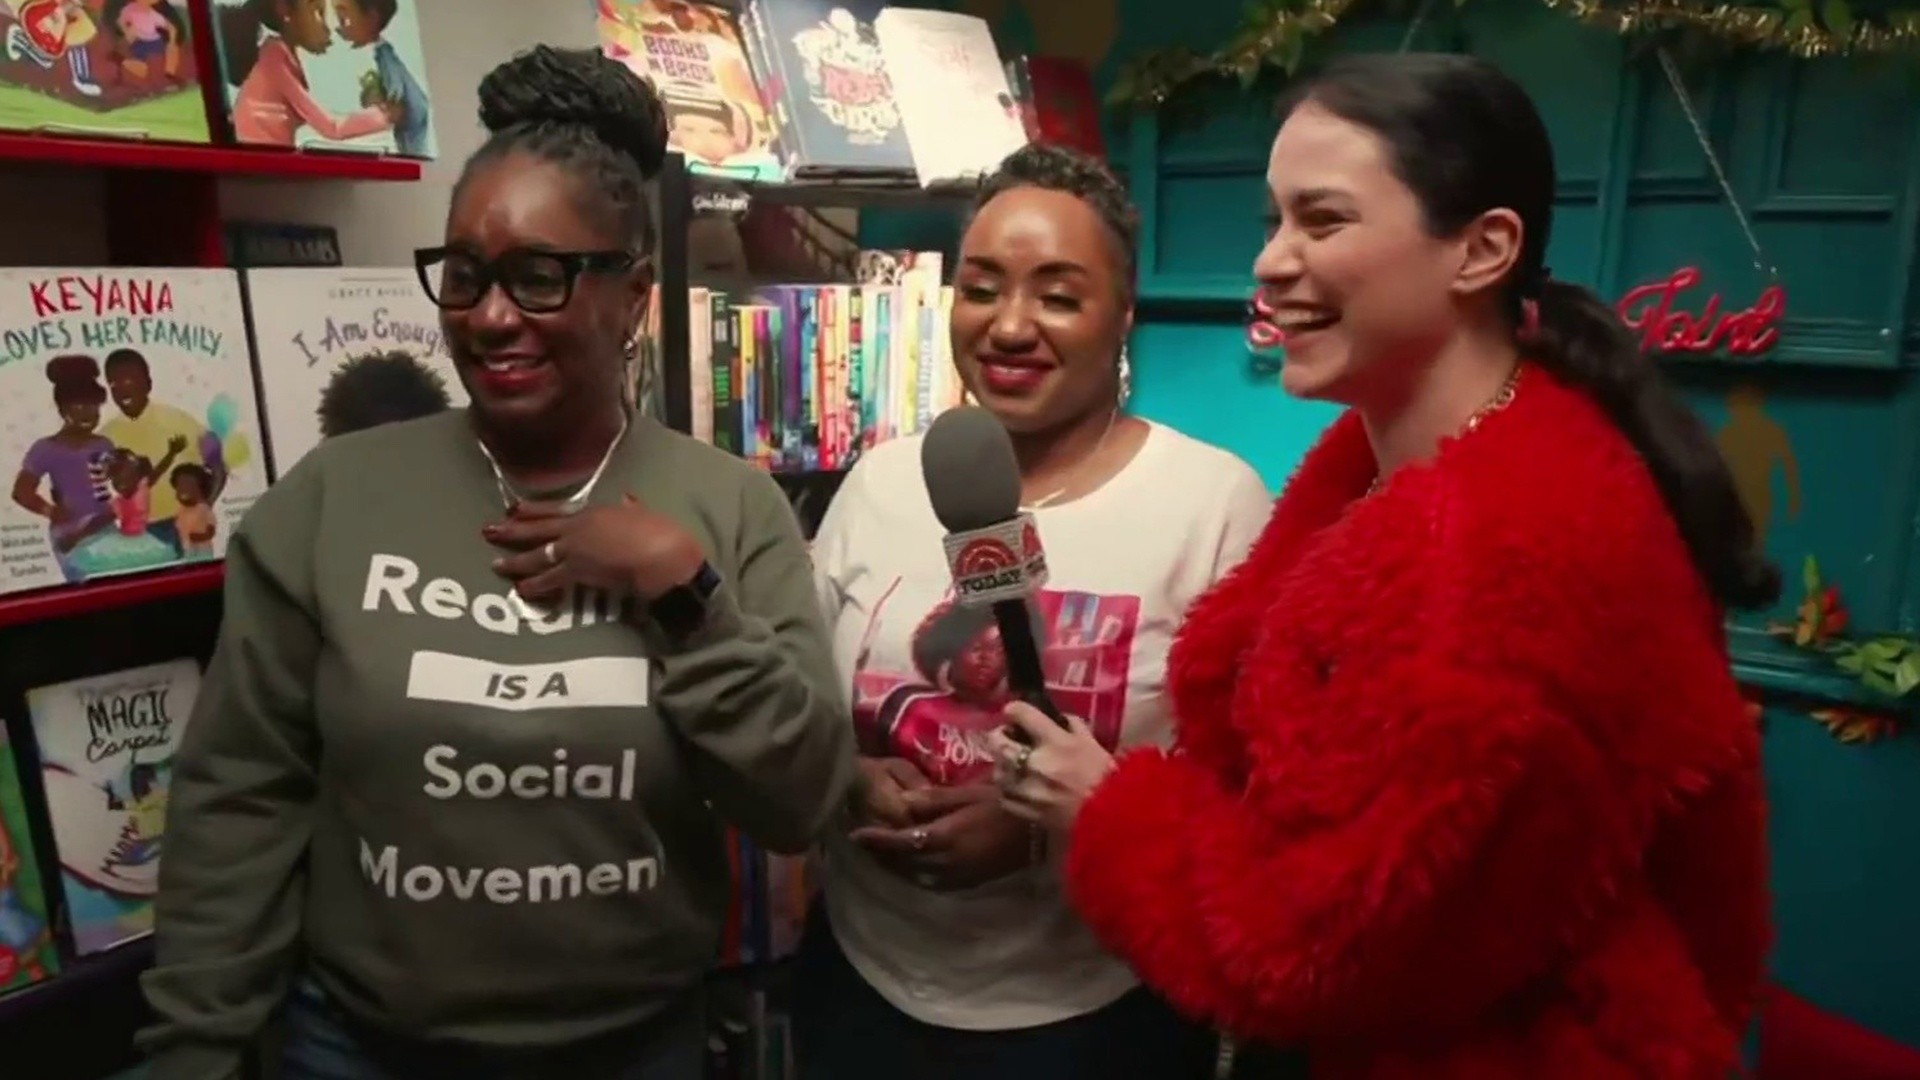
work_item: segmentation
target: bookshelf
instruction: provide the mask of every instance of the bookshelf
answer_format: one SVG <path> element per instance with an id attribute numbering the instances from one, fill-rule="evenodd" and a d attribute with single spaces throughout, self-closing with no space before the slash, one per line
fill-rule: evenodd
<path id="1" fill-rule="evenodd" d="M 239 177 L 305 181 L 414 181 L 421 176 L 421 163 L 412 160 L 294 150 L 0 133 L 0 170 L 25 170 L 51 190 L 79 171 L 100 174 L 104 182 L 105 266 L 218 267 L 228 264 L 219 199 L 222 178 Z M 37 764 L 25 735 L 24 691 L 32 687 L 179 656 L 208 659 L 220 626 L 223 568 L 214 562 L 0 596 L 0 715 L 13 729 L 29 803 L 38 801 Z M 134 1063 L 132 1036 L 149 1018 L 137 981 L 153 958 L 150 938 L 81 960 L 67 959 L 55 979 L 0 997 L 0 1057 L 21 1064 L 34 1080 L 98 1080 Z M 54 849 L 43 820 L 32 823 L 44 882 L 50 883 L 56 913 L 61 909 Z M 169 207 L 165 215 L 145 209 L 156 204 Z"/>
<path id="2" fill-rule="evenodd" d="M 671 427 L 684 432 L 692 430 L 690 363 L 690 289 L 692 285 L 690 239 L 693 221 L 704 213 L 739 213 L 754 202 L 791 207 L 918 210 L 932 208 L 949 209 L 957 220 L 974 195 L 971 187 L 924 188 L 912 177 L 841 182 L 754 183 L 717 178 L 691 173 L 681 153 L 670 152 L 658 180 L 660 219 L 659 265 L 660 309 L 660 373 L 663 418 Z M 844 474 L 844 470 L 775 473 L 810 536 Z"/>

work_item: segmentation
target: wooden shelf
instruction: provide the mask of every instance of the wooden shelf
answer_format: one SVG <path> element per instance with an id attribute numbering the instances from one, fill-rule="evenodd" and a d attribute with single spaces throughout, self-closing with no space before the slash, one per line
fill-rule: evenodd
<path id="1" fill-rule="evenodd" d="M 0 597 L 0 628 L 8 627 L 212 592 L 221 587 L 224 575 L 224 565 L 213 563 L 103 579 L 85 584 L 63 586 Z"/>
<path id="2" fill-rule="evenodd" d="M 59 134 L 0 132 L 0 162 L 118 170 L 134 170 L 219 176 L 322 180 L 417 181 L 422 173 L 422 162 L 406 158 L 293 150 L 274 147 L 203 145 L 78 137 Z"/>

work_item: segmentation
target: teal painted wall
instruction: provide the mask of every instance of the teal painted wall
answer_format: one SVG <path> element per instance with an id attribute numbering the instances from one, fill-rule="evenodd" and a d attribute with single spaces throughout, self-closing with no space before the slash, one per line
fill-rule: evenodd
<path id="1" fill-rule="evenodd" d="M 1789 297 L 1780 345 L 1758 361 L 1697 360 L 1672 366 L 1692 402 L 1718 431 L 1729 423 L 1728 391 L 1755 387 L 1761 406 L 1728 432 L 1731 456 L 1765 493 L 1768 546 L 1787 570 L 1791 592 L 1803 555 L 1815 554 L 1864 629 L 1920 630 L 1920 573 L 1912 553 L 1920 522 L 1920 276 L 1913 273 L 1920 218 L 1920 77 L 1894 63 L 1743 58 L 1686 72 L 1698 113 Z M 1821 675 L 1754 632 L 1734 635 L 1741 678 L 1770 694 L 1765 732 L 1778 932 L 1774 975 L 1787 989 L 1909 1045 L 1920 1047 L 1920 928 L 1911 917 L 1920 887 L 1920 745 L 1911 737 L 1871 746 L 1841 745 L 1807 714 L 1834 702 L 1872 703 L 1850 683 Z M 1771 280 L 1756 264 L 1662 69 L 1607 33 L 1586 29 L 1528 0 L 1434 2 L 1416 47 L 1469 51 L 1496 60 L 1534 93 L 1556 141 L 1561 186 L 1549 261 L 1557 277 L 1587 283 L 1610 298 L 1690 264 L 1706 274 L 1679 306 L 1697 312 L 1713 290 L 1743 307 Z M 1142 316 L 1133 344 L 1137 410 L 1240 453 L 1277 489 L 1331 416 L 1330 408 L 1286 399 L 1273 379 L 1249 375 L 1237 314 L 1260 237 L 1264 159 L 1273 129 L 1269 95 L 1221 91 L 1204 98 L 1183 123 L 1137 122 L 1111 132 L 1110 151 L 1144 209 Z M 1165 44 L 1215 45 L 1241 17 L 1237 0 L 1116 0 L 1122 18 L 1102 76 L 1120 59 Z M 1029 4 L 1092 8 L 1102 0 L 968 0 L 958 5 L 996 16 L 1005 49 L 1023 51 L 1035 39 Z M 1406 38 L 1405 23 L 1350 20 L 1336 34 L 1340 49 L 1395 49 Z M 1772 424 L 1798 467 L 1797 494 L 1783 459 L 1763 453 Z M 912 233 L 942 246 L 952 235 L 950 220 Z"/>

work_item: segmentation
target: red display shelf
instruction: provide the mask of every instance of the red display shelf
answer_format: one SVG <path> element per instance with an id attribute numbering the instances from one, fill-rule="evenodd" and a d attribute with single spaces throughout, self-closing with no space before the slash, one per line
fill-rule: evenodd
<path id="1" fill-rule="evenodd" d="M 0 629 L 9 627 L 207 593 L 219 589 L 225 576 L 223 564 L 214 563 L 111 578 L 85 584 L 59 587 L 0 597 Z"/>
<path id="2" fill-rule="evenodd" d="M 270 147 L 199 145 L 74 137 L 54 134 L 0 133 L 0 162 L 44 164 L 83 168 L 125 169 L 220 176 L 330 180 L 412 181 L 420 179 L 423 163 L 412 159 L 341 153 L 325 153 Z"/>

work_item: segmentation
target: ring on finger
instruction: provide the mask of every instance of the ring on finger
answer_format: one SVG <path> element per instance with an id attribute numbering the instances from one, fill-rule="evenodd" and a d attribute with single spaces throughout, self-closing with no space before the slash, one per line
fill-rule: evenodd
<path id="1" fill-rule="evenodd" d="M 908 835 L 914 851 L 925 851 L 929 838 L 927 831 L 923 828 L 916 828 Z"/>
<path id="2" fill-rule="evenodd" d="M 550 566 L 557 566 L 561 560 L 557 550 L 556 541 L 548 541 L 541 549 L 544 558 Z"/>
<path id="3" fill-rule="evenodd" d="M 1010 769 L 1013 777 L 1018 780 L 1027 774 L 1034 748 L 1027 745 L 1019 745 L 1011 756 Z"/>

